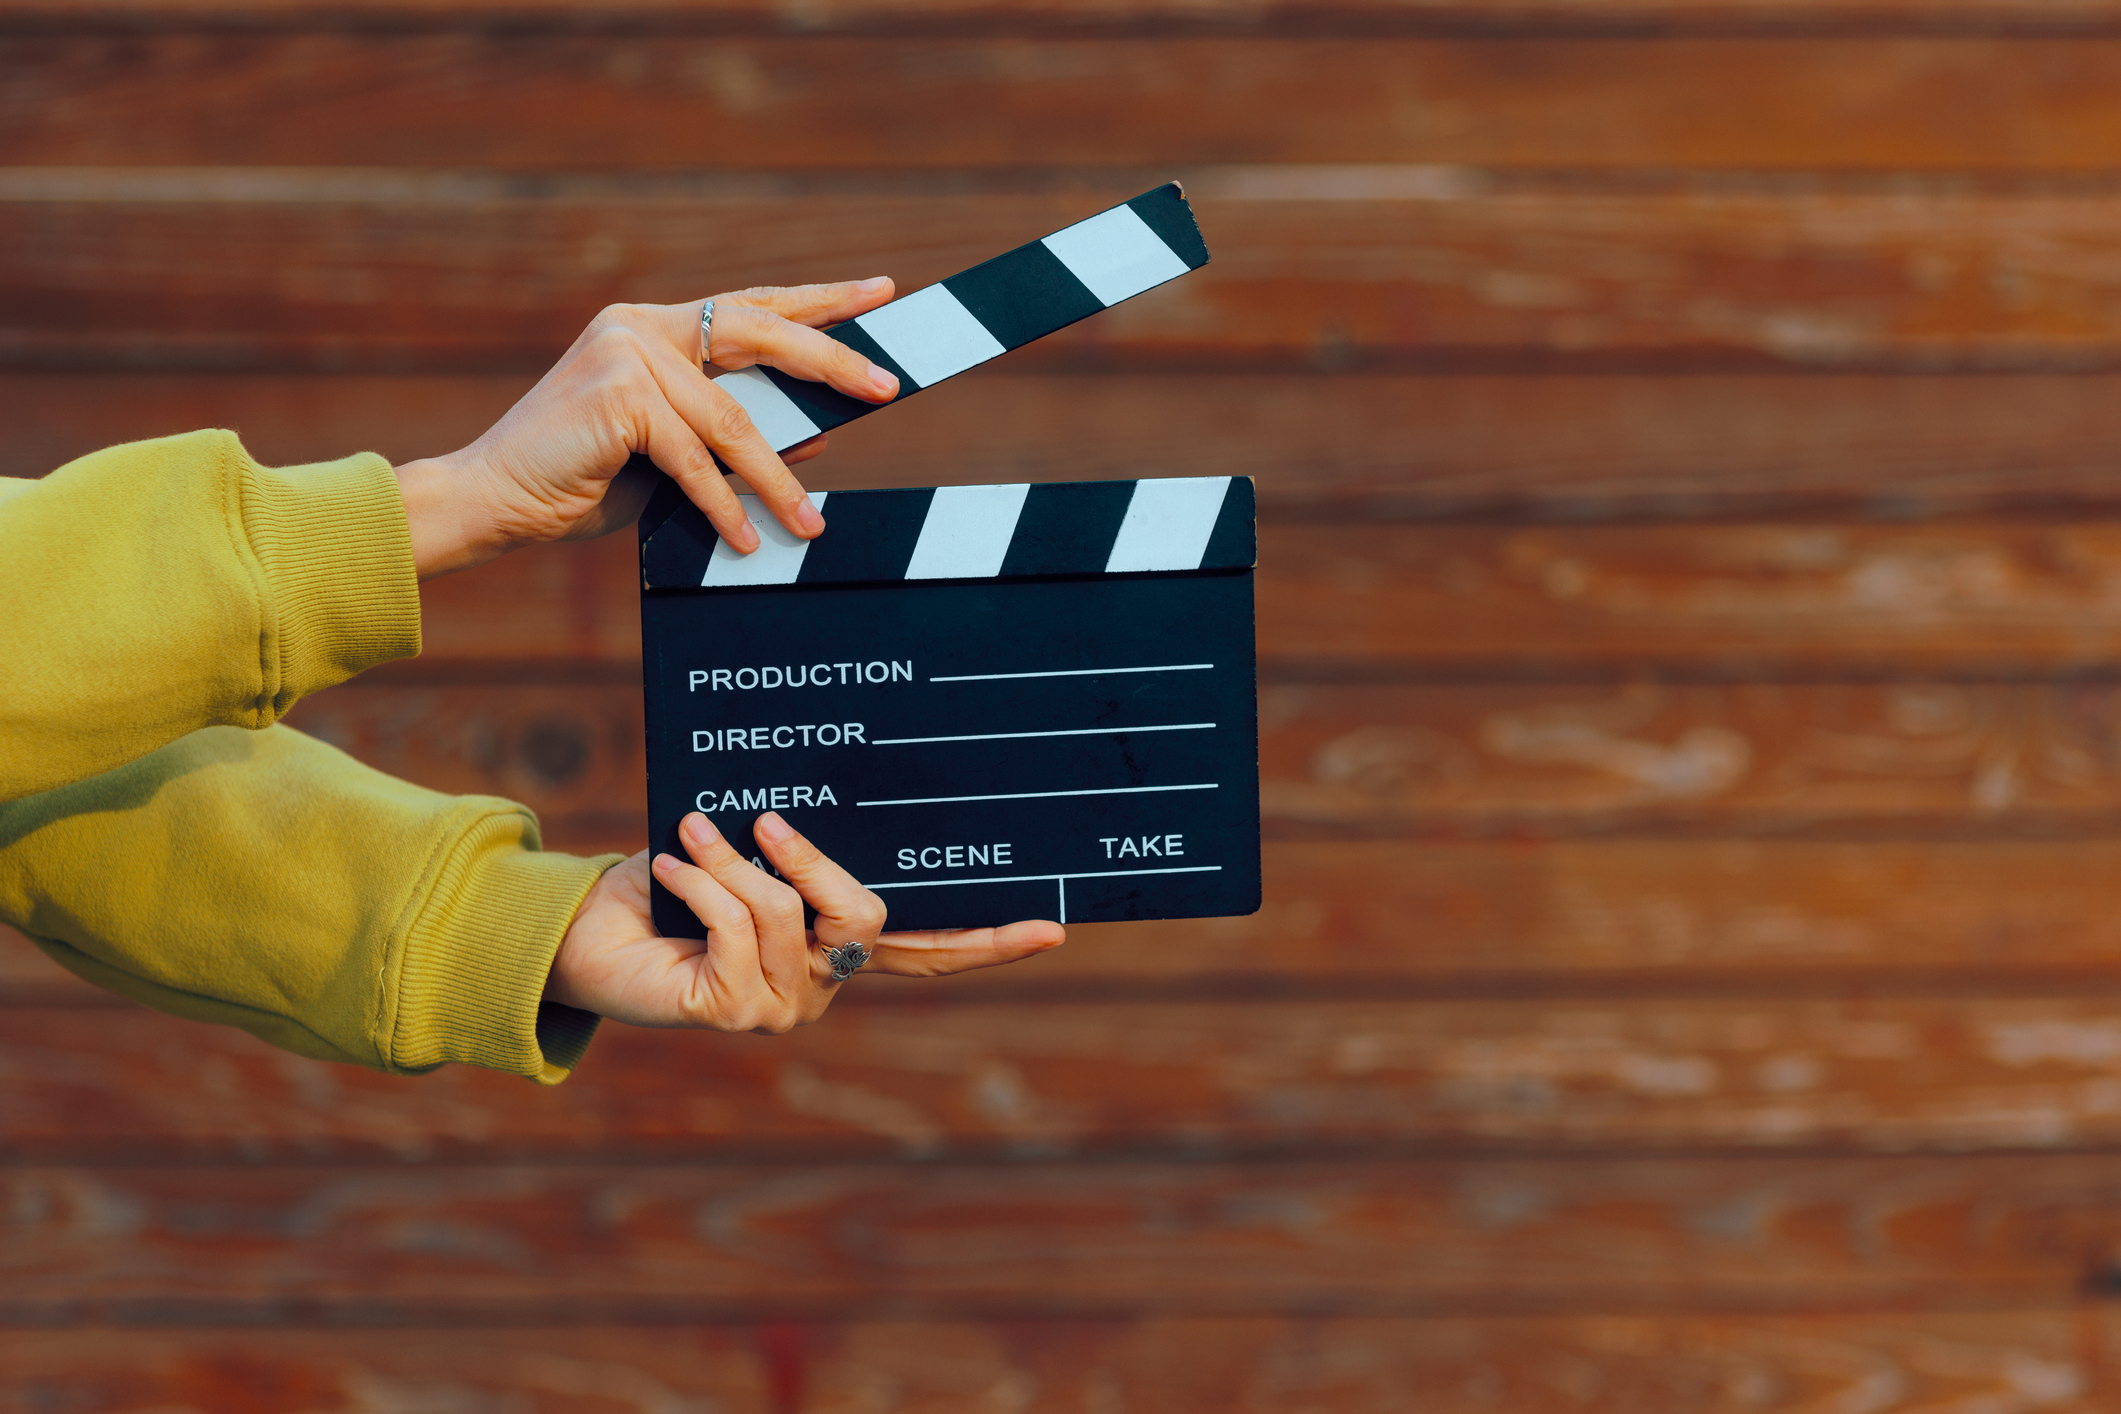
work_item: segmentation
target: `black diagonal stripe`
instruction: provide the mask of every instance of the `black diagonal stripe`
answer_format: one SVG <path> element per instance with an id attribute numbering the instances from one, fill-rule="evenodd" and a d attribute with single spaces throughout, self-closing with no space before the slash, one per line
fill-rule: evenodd
<path id="1" fill-rule="evenodd" d="M 1256 494 L 1254 482 L 1250 476 L 1236 476 L 1231 479 L 1201 562 L 1201 569 L 1252 567 L 1257 561 L 1256 538 Z"/>
<path id="2" fill-rule="evenodd" d="M 1173 182 L 1125 202 L 1190 269 L 1198 269 L 1209 262 L 1210 257 L 1196 219 L 1178 184 Z"/>
<path id="3" fill-rule="evenodd" d="M 776 369 L 761 368 L 766 377 L 808 416 L 822 433 L 875 410 L 880 406 L 847 396 L 824 384 L 796 378 Z"/>
<path id="4" fill-rule="evenodd" d="M 823 331 L 830 337 L 855 350 L 893 374 L 900 382 L 899 400 L 920 390 L 921 386 L 862 328 L 852 320 Z"/>
<path id="5" fill-rule="evenodd" d="M 1006 349 L 1015 349 L 1101 310 L 1105 307 L 1042 241 L 1019 247 L 941 282 Z"/>
<path id="6" fill-rule="evenodd" d="M 1000 573 L 1005 576 L 1051 574 L 1103 573 L 1136 485 L 1134 481 L 1109 481 L 1031 485 Z"/>
<path id="7" fill-rule="evenodd" d="M 828 526 L 805 553 L 798 583 L 903 580 L 934 495 L 933 488 L 907 489 L 845 493 L 829 496 L 822 510 Z"/>
<path id="8" fill-rule="evenodd" d="M 719 537 L 703 513 L 684 494 L 675 481 L 666 480 L 651 499 L 651 504 L 662 503 L 662 521 L 645 537 L 641 548 L 643 584 L 646 589 L 698 588 Z"/>
<path id="9" fill-rule="evenodd" d="M 621 471 L 620 476 L 647 476 L 652 478 L 653 489 L 637 523 L 639 539 L 644 548 L 669 517 L 681 506 L 689 503 L 678 484 L 663 474 L 649 457 L 636 453 L 631 455 Z"/>

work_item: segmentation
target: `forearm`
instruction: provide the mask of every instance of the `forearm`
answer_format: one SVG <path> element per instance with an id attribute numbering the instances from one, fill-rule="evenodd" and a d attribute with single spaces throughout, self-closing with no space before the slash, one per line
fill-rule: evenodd
<path id="1" fill-rule="evenodd" d="M 536 822 L 523 808 L 489 797 L 445 797 L 384 776 L 297 732 L 278 726 L 262 732 L 207 729 L 95 779 L 0 806 L 0 918 L 30 934 L 57 960 L 91 981 L 177 1015 L 240 1027 L 294 1052 L 409 1074 L 455 1060 L 551 1081 L 562 1079 L 586 1047 L 595 1019 L 540 1003 L 553 956 L 582 898 L 609 862 L 539 852 Z"/>
<path id="2" fill-rule="evenodd" d="M 0 801 L 22 797 L 95 776 L 207 725 L 263 728 L 303 696 L 381 662 L 419 652 L 419 605 L 403 504 L 387 463 L 372 455 L 278 472 L 257 466 L 229 432 L 202 432 L 107 449 L 33 482 L 0 481 L 0 560 L 21 592 L 0 621 Z"/>

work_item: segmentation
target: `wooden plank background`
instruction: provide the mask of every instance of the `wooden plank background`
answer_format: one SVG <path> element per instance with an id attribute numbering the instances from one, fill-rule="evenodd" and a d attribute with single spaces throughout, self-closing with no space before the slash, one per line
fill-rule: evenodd
<path id="1" fill-rule="evenodd" d="M 408 1082 L 308 1062 L 96 994 L 0 932 L 0 1414 L 469 1410 L 1441 1414 L 2093 1414 L 2121 1398 L 2121 160 L 2121 7 L 2109 0 L 1095 0 L 645 0 L 594 8 L 572 0 L 51 0 L 0 5 L 0 474 L 36 475 L 101 444 L 229 425 L 266 461 L 443 452 L 483 430 L 603 302 L 883 272 L 910 288 L 1172 175 L 1188 182 L 1217 258 L 1205 273 L 842 434 L 805 475 L 833 487 L 1228 472 L 1258 477 L 1266 905 L 1255 918 L 1080 928 L 1052 958 L 939 983 L 860 982 L 822 1025 L 780 1039 L 610 1031 L 559 1090 L 462 1069 Z M 634 848 L 643 834 L 637 624 L 629 540 L 533 551 L 425 590 L 427 653 L 301 705 L 296 724 L 383 768 L 440 788 L 526 800 L 560 849 Z"/>

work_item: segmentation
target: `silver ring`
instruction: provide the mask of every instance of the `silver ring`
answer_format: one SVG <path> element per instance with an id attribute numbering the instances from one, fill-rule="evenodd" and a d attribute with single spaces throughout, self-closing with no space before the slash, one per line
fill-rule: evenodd
<path id="1" fill-rule="evenodd" d="M 828 948 L 824 956 L 832 969 L 832 979 L 837 982 L 845 981 L 870 960 L 871 954 L 863 943 L 856 941 L 840 947 Z"/>
<path id="2" fill-rule="evenodd" d="M 701 366 L 704 371 L 711 363 L 711 325 L 714 309 L 714 303 L 711 299 L 704 302 L 701 313 Z"/>

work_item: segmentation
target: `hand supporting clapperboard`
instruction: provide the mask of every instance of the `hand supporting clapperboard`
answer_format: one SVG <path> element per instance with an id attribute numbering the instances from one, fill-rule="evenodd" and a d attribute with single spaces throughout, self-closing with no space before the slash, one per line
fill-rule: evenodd
<path id="1" fill-rule="evenodd" d="M 698 812 L 726 839 L 748 839 L 760 814 L 776 812 L 888 902 L 894 930 L 986 926 L 1028 916 L 1091 921 L 1248 914 L 1260 905 L 1256 676 L 1252 615 L 1253 491 L 1246 477 L 970 486 L 817 494 L 809 502 L 832 526 L 816 539 L 792 534 L 757 495 L 738 498 L 742 522 L 718 504 L 713 522 L 675 481 L 656 488 L 639 523 L 651 842 L 682 854 L 681 824 Z M 1178 186 L 1169 184 L 824 332 L 898 378 L 901 398 L 1206 264 L 1209 254 Z M 794 448 L 880 405 L 756 365 L 716 377 L 775 451 Z M 652 904 L 659 931 L 701 937 L 706 927 L 658 878 Z"/>

